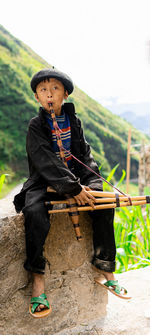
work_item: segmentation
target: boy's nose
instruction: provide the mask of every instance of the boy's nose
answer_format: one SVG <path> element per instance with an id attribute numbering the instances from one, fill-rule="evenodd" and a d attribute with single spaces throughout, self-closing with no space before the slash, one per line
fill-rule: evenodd
<path id="1" fill-rule="evenodd" d="M 52 97 L 52 92 L 50 91 L 48 91 L 48 97 Z"/>

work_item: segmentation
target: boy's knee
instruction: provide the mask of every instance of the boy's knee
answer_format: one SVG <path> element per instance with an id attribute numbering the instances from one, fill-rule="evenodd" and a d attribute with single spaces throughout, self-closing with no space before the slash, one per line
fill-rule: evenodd
<path id="1" fill-rule="evenodd" d="M 24 207 L 23 212 L 25 219 L 25 226 L 33 229 L 36 227 L 39 231 L 42 227 L 43 234 L 47 234 L 50 228 L 50 221 L 47 209 L 46 208 L 44 205 L 44 202 L 42 205 L 42 203 L 40 204 L 35 204 L 31 206 L 28 206 Z"/>
<path id="2" fill-rule="evenodd" d="M 95 221 L 98 221 L 105 222 L 106 225 L 106 221 L 108 223 L 112 223 L 114 219 L 114 209 L 100 209 L 98 210 L 97 210 L 89 212 L 90 217 Z"/>
<path id="3" fill-rule="evenodd" d="M 34 204 L 33 204 L 29 206 L 25 206 L 22 211 L 25 216 L 36 216 L 34 215 L 39 216 L 37 215 L 41 216 L 43 213 L 43 215 L 47 214 L 47 211 L 45 206 L 44 203 L 36 203 Z"/>

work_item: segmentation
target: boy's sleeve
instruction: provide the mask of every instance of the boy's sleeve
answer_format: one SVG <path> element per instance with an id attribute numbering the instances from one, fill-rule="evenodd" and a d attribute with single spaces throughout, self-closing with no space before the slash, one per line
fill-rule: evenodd
<path id="1" fill-rule="evenodd" d="M 37 171 L 40 176 L 45 180 L 46 184 L 53 187 L 59 195 L 68 194 L 72 196 L 80 193 L 82 189 L 79 178 L 78 178 L 73 174 L 71 172 L 56 155 L 52 150 L 51 146 L 44 132 L 42 132 L 40 126 L 39 128 L 31 124 L 28 131 L 27 138 L 27 152 L 32 165 L 33 165 L 33 169 Z"/>

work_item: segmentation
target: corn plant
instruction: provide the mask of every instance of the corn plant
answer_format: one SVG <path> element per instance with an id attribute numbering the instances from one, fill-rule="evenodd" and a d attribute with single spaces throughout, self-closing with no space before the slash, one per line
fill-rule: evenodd
<path id="1" fill-rule="evenodd" d="M 121 272 L 127 271 L 132 269 L 136 269 L 150 265 L 150 204 L 145 206 L 133 206 L 130 208 L 124 207 L 116 210 L 115 218 L 114 223 L 115 237 L 117 253 L 116 256 L 116 272 L 120 273 Z M 107 181 L 110 181 L 114 175 L 117 168 L 118 168 L 118 163 L 112 170 L 107 178 Z M 120 186 L 124 179 L 126 174 L 124 170 L 122 172 L 122 176 L 116 186 Z M 104 189 L 108 189 L 106 183 L 104 183 Z"/>
<path id="2" fill-rule="evenodd" d="M 116 165 L 111 171 L 106 179 L 109 183 L 110 182 L 114 175 L 119 165 L 120 164 L 116 164 Z M 105 191 L 110 189 L 110 185 L 109 187 L 108 184 L 105 182 L 103 182 L 103 190 Z"/>
<path id="3" fill-rule="evenodd" d="M 140 206 L 133 206 L 131 210 L 125 207 L 116 211 L 115 222 L 114 220 L 115 238 L 117 251 L 116 260 L 116 272 L 121 272 L 133 269 L 136 269 L 150 265 L 150 216 L 149 218 L 150 212 L 150 207 L 147 205 L 142 207 Z"/>

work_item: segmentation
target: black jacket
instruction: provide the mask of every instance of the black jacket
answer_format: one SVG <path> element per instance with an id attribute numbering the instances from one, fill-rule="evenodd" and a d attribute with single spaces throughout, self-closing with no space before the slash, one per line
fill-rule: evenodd
<path id="1" fill-rule="evenodd" d="M 36 184 L 48 186 L 48 185 L 53 187 L 59 195 L 68 194 L 72 196 L 80 193 L 81 189 L 81 184 L 85 185 L 89 185 L 93 188 L 101 190 L 102 188 L 102 183 L 100 179 L 85 167 L 83 166 L 74 159 L 72 161 L 72 170 L 68 169 L 56 155 L 52 148 L 51 143 L 52 141 L 50 127 L 46 120 L 44 108 L 40 108 L 38 116 L 31 119 L 27 135 L 26 150 L 27 150 L 29 169 L 29 179 L 25 182 L 21 191 L 14 199 L 14 204 L 17 212 L 20 212 L 24 206 L 25 196 L 27 190 L 31 188 Z M 71 130 L 71 153 L 93 170 L 99 174 L 98 167 L 91 154 L 90 146 L 86 141 L 84 137 L 83 130 L 81 126 L 81 121 L 76 117 L 74 106 L 72 103 L 65 103 L 63 109 L 69 115 Z"/>

